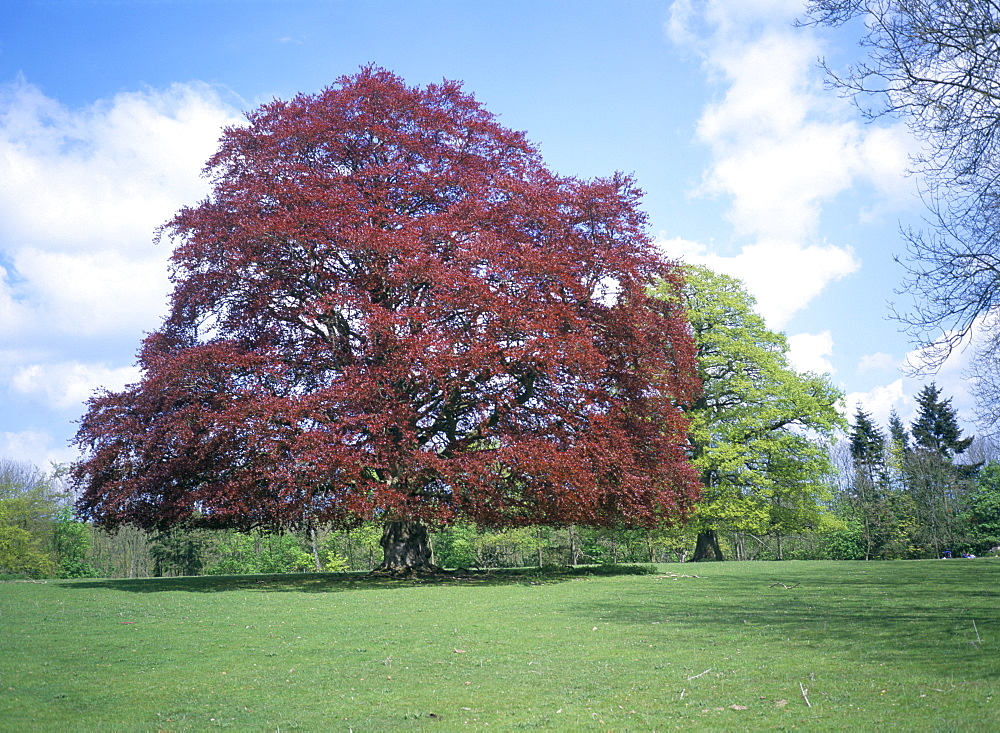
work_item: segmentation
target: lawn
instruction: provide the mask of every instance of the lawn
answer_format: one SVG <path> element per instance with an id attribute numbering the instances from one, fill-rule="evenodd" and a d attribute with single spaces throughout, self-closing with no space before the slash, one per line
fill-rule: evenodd
<path id="1" fill-rule="evenodd" d="M 1000 730 L 1000 559 L 954 560 L 886 563 L 806 562 L 661 565 L 654 574 L 507 576 L 429 582 L 377 580 L 333 574 L 0 583 L 0 730 L 127 729 L 391 730 L 409 727 L 596 730 L 741 729 Z"/>

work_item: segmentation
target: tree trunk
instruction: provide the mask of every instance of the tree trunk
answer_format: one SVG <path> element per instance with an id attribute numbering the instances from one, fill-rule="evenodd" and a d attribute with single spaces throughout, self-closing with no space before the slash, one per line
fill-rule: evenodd
<path id="1" fill-rule="evenodd" d="M 317 534 L 315 527 L 310 524 L 308 531 L 315 568 L 316 572 L 321 572 L 323 569 L 318 549 Z"/>
<path id="2" fill-rule="evenodd" d="M 579 557 L 579 550 L 577 546 L 577 538 L 575 525 L 569 525 L 569 540 L 570 546 L 569 550 L 570 558 L 570 565 L 574 566 L 574 567 L 578 565 Z"/>
<path id="3" fill-rule="evenodd" d="M 383 563 L 372 572 L 398 575 L 440 571 L 433 563 L 428 533 L 426 527 L 419 522 L 401 521 L 389 521 L 385 523 L 382 537 L 380 541 L 384 554 Z"/>
<path id="4" fill-rule="evenodd" d="M 696 547 L 691 561 L 722 561 L 725 559 L 719 545 L 717 535 L 714 529 L 699 531 Z"/>

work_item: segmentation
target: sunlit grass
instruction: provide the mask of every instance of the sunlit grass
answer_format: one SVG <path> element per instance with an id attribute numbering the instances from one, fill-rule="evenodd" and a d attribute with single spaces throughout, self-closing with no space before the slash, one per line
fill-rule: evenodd
<path id="1" fill-rule="evenodd" d="M 191 728 L 387 730 L 412 726 L 630 730 L 803 728 L 823 729 L 988 730 L 1000 728 L 1000 612 L 997 607 L 1000 560 L 881 563 L 788 562 L 663 565 L 653 575 L 520 575 L 431 582 L 372 580 L 354 576 L 308 575 L 0 584 L 0 729 L 111 729 L 180 730 Z"/>

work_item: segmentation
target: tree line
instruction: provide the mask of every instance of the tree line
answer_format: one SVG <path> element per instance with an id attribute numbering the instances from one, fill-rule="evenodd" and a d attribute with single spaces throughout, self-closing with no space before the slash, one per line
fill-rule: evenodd
<path id="1" fill-rule="evenodd" d="M 829 468 L 808 494 L 799 494 L 796 508 L 782 512 L 753 510 L 772 506 L 775 497 L 762 488 L 763 496 L 742 495 L 734 507 L 724 511 L 725 496 L 720 493 L 707 495 L 704 515 L 686 524 L 652 528 L 539 526 L 493 531 L 462 522 L 430 532 L 428 540 L 435 564 L 453 569 L 681 561 L 697 559 L 773 560 L 788 559 L 883 560 L 986 554 L 1000 544 L 1000 447 L 990 441 L 963 437 L 950 401 L 932 384 L 921 390 L 917 417 L 907 428 L 894 412 L 883 429 L 859 405 L 847 432 L 835 442 L 813 446 L 827 451 L 813 471 Z M 369 522 L 349 530 L 321 527 L 275 533 L 177 526 L 161 532 L 124 524 L 112 532 L 75 518 L 63 468 L 46 473 L 29 464 L 0 459 L 0 577 L 146 577 L 225 574 L 370 571 L 382 563 L 381 523 Z M 709 523 L 713 528 L 715 554 L 699 559 L 696 551 Z"/>

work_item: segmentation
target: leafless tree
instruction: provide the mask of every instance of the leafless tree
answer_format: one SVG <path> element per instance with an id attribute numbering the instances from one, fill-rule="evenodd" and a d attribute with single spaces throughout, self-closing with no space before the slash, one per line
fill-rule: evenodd
<path id="1" fill-rule="evenodd" d="M 828 67 L 830 85 L 852 99 L 869 120 L 887 115 L 903 118 L 922 146 L 911 167 L 920 177 L 927 212 L 924 226 L 902 230 L 908 254 L 899 258 L 907 273 L 899 293 L 913 296 L 913 305 L 900 308 L 895 314 L 925 351 L 925 368 L 936 369 L 958 346 L 968 343 L 979 331 L 973 374 L 984 424 L 1000 425 L 1000 332 L 997 321 L 1000 310 L 1000 3 L 992 0 L 810 0 L 803 23 L 838 27 L 858 20 L 864 23 L 860 44 L 866 53 L 865 60 L 839 72 Z"/>

